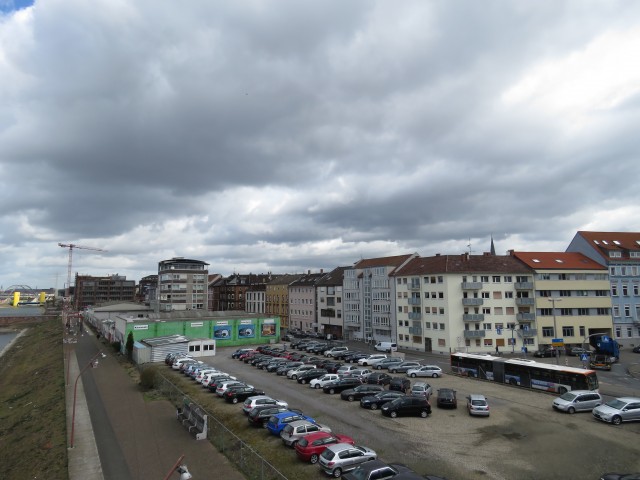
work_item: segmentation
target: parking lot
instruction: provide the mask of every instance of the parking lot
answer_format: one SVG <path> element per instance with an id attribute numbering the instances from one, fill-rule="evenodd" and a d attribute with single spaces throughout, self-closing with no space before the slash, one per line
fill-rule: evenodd
<path id="1" fill-rule="evenodd" d="M 422 474 L 435 474 L 451 479 L 552 479 L 556 478 L 597 479 L 601 473 L 612 471 L 625 472 L 640 471 L 640 463 L 637 444 L 640 439 L 640 422 L 614 426 L 598 422 L 588 413 L 569 415 L 553 411 L 551 406 L 554 396 L 455 376 L 446 373 L 442 378 L 417 379 L 430 383 L 435 391 L 441 386 L 456 389 L 458 397 L 458 408 L 454 410 L 437 409 L 432 399 L 433 412 L 426 420 L 418 417 L 390 419 L 382 416 L 380 412 L 365 410 L 358 404 L 341 400 L 339 395 L 329 395 L 230 358 L 235 348 L 219 348 L 216 356 L 203 359 L 210 364 L 264 390 L 271 396 L 285 400 L 293 407 L 299 408 L 336 432 L 352 436 L 358 443 L 374 449 L 384 461 L 405 463 Z M 467 413 L 465 397 L 472 393 L 486 395 L 491 407 L 491 415 L 487 418 L 470 417 Z M 276 442 L 274 455 L 290 455 L 293 461 L 298 461 L 290 450 Z M 309 466 L 310 478 L 323 478 L 317 467 Z M 261 452 L 268 458 L 270 453 Z"/>

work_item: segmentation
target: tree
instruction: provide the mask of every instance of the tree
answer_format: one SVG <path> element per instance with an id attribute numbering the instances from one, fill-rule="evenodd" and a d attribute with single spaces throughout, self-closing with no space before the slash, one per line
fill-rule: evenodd
<path id="1" fill-rule="evenodd" d="M 130 359 L 132 358 L 133 347 L 134 345 L 134 340 L 133 333 L 130 331 L 128 335 L 125 348 L 127 357 Z"/>

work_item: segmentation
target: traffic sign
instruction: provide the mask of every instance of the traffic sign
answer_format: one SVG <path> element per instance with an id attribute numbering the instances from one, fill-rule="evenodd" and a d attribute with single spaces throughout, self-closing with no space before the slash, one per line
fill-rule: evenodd
<path id="1" fill-rule="evenodd" d="M 559 347 L 564 346 L 564 340 L 561 338 L 557 339 L 552 339 L 552 346 Z"/>
<path id="2" fill-rule="evenodd" d="M 580 360 L 584 362 L 588 361 L 589 359 L 589 354 L 584 353 L 580 355 Z"/>

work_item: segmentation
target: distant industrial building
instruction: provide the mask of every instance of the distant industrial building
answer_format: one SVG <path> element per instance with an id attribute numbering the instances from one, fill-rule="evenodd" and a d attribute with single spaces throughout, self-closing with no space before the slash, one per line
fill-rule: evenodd
<path id="1" fill-rule="evenodd" d="M 75 308 L 79 310 L 91 306 L 103 305 L 112 302 L 127 302 L 135 300 L 136 290 L 135 280 L 127 280 L 126 277 L 117 274 L 108 276 L 100 277 L 76 274 L 75 281 L 75 287 L 73 291 L 73 300 Z"/>

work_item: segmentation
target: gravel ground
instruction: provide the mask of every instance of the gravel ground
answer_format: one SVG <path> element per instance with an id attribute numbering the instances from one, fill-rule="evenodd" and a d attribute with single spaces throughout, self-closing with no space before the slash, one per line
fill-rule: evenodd
<path id="1" fill-rule="evenodd" d="M 618 427 L 598 422 L 588 413 L 570 415 L 552 411 L 553 396 L 446 374 L 442 378 L 417 379 L 431 384 L 434 389 L 445 387 L 456 389 L 458 397 L 458 408 L 454 410 L 437 409 L 433 400 L 433 414 L 425 420 L 418 417 L 392 419 L 383 417 L 381 413 L 360 408 L 359 403 L 342 401 L 338 395 L 329 395 L 232 359 L 229 354 L 236 348 L 220 348 L 216 356 L 204 360 L 265 390 L 268 394 L 288 401 L 290 405 L 300 408 L 337 432 L 352 436 L 359 443 L 374 449 L 384 461 L 406 463 L 422 474 L 440 475 L 450 479 L 490 479 L 500 480 L 523 479 L 598 479 L 601 473 L 612 471 L 625 472 L 640 472 L 640 423 L 624 424 Z M 487 418 L 471 417 L 467 414 L 465 397 L 470 393 L 485 394 L 491 406 L 491 415 Z"/>

